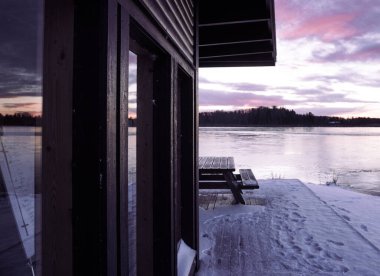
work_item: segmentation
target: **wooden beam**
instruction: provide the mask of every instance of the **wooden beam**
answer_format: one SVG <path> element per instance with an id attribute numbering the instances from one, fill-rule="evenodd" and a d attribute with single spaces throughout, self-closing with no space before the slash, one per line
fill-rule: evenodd
<path id="1" fill-rule="evenodd" d="M 195 250 L 197 251 L 196 260 L 196 270 L 200 269 L 199 268 L 200 262 L 199 258 L 200 256 L 199 233 L 199 171 L 198 167 L 199 157 L 199 98 L 198 94 L 199 76 L 198 72 L 199 64 L 199 28 L 198 24 L 199 8 L 199 1 L 195 1 L 194 9 L 195 25 L 195 59 L 194 63 L 196 67 L 195 73 L 193 79 L 193 86 L 194 88 L 192 97 L 194 122 L 193 128 L 194 138 L 193 136 L 194 153 L 194 158 L 193 162 L 194 170 L 194 194 L 193 201 L 195 221 L 194 222 L 194 241 L 193 245 Z"/>
<path id="2" fill-rule="evenodd" d="M 180 147 L 181 176 L 180 180 L 181 190 L 181 218 L 182 238 L 187 244 L 193 248 L 197 246 L 196 242 L 197 240 L 195 236 L 196 230 L 194 226 L 197 219 L 195 211 L 194 198 L 198 195 L 195 194 L 196 188 L 195 170 L 196 170 L 194 159 L 195 159 L 195 154 L 194 127 L 195 123 L 194 104 L 194 92 L 193 79 L 180 69 L 178 77 L 178 93 L 180 98 L 179 102 L 181 123 L 180 121 Z"/>
<path id="3" fill-rule="evenodd" d="M 271 30 L 272 35 L 273 53 L 273 58 L 275 63 L 276 61 L 277 54 L 276 35 L 276 30 L 275 11 L 275 5 L 274 0 L 267 0 L 267 4 L 268 4 L 271 15 L 271 21 L 269 25 L 270 30 Z"/>
<path id="4" fill-rule="evenodd" d="M 212 58 L 207 57 L 200 59 L 200 62 L 204 62 L 202 61 L 209 62 L 237 62 L 252 62 L 269 61 L 273 60 L 273 56 L 271 52 L 267 53 L 247 54 L 238 55 L 234 56 L 235 55 L 220 57 L 210 57 Z"/>
<path id="5" fill-rule="evenodd" d="M 107 240 L 106 244 L 107 268 L 107 275 L 116 275 L 120 269 L 118 262 L 118 249 L 119 245 L 118 240 L 119 228 L 118 219 L 119 189 L 118 183 L 119 177 L 119 163 L 117 151 L 119 147 L 119 140 L 117 136 L 119 129 L 118 122 L 119 122 L 118 97 L 119 78 L 118 65 L 119 60 L 118 49 L 118 29 L 119 21 L 117 0 L 108 0 L 107 33 L 107 84 L 106 95 L 106 161 L 106 197 L 106 234 Z"/>
<path id="6" fill-rule="evenodd" d="M 36 246 L 36 255 L 42 258 L 42 274 L 46 276 L 51 275 L 73 275 L 73 269 L 72 192 L 72 130 L 73 52 L 74 36 L 73 32 L 74 26 L 74 0 L 45 0 L 44 15 L 44 41 L 43 74 L 43 106 L 42 169 L 42 210 L 36 210 L 36 225 L 42 224 L 42 234 L 36 236 L 36 245 L 42 244 L 42 256 L 40 256 L 39 246 Z M 37 262 L 37 272 L 40 276 L 41 268 L 41 263 Z"/>
<path id="7" fill-rule="evenodd" d="M 137 251 L 137 271 L 138 275 L 153 275 L 153 250 L 154 246 L 153 217 L 153 202 L 154 198 L 153 189 L 153 150 L 153 106 L 152 102 L 153 96 L 153 59 L 149 56 L 138 55 L 137 62 L 137 106 L 138 130 L 136 139 L 137 149 L 137 184 L 136 188 L 137 206 L 137 225 L 136 229 L 137 235 L 136 243 Z"/>
<path id="8" fill-rule="evenodd" d="M 251 52 L 234 54 L 216 55 L 210 56 L 200 57 L 200 60 L 211 60 L 215 59 L 216 60 L 222 58 L 232 58 L 241 59 L 248 56 L 249 57 L 255 55 L 261 55 L 266 54 L 264 55 L 270 54 L 268 55 L 272 56 L 272 51 L 263 51 L 261 52 Z"/>
<path id="9" fill-rule="evenodd" d="M 239 45 L 249 43 L 267 42 L 273 43 L 271 38 L 267 38 L 265 39 L 253 39 L 241 41 L 237 41 L 221 42 L 210 43 L 199 45 L 199 48 L 209 47 L 212 46 L 216 46 L 231 45 L 231 47 L 238 44 Z"/>
<path id="10" fill-rule="evenodd" d="M 241 43 L 227 44 L 212 46 L 204 46 L 199 48 L 200 58 L 215 56 L 236 55 L 240 54 L 244 54 L 264 52 L 273 52 L 273 45 L 270 39 L 264 41 L 251 42 Z"/>
<path id="11" fill-rule="evenodd" d="M 207 23 L 199 24 L 199 27 L 219 26 L 228 25 L 241 24 L 250 23 L 267 22 L 271 20 L 270 18 L 261 18 L 259 19 L 241 20 L 231 21 L 215 22 L 211 23 Z"/>
<path id="12" fill-rule="evenodd" d="M 154 247 L 154 273 L 160 275 L 175 275 L 176 269 L 176 253 L 177 245 L 175 239 L 174 199 L 174 172 L 173 151 L 174 147 L 173 122 L 173 112 L 174 76 L 173 67 L 175 63 L 174 59 L 165 53 L 161 52 L 157 52 L 157 57 L 154 68 L 154 92 L 153 96 L 154 102 L 154 135 L 153 139 L 154 147 L 154 154 L 153 158 L 154 166 L 154 238 L 155 242 Z"/>
<path id="13" fill-rule="evenodd" d="M 270 60 L 266 61 L 259 61 L 255 62 L 255 61 L 248 62 L 244 62 L 238 61 L 234 62 L 216 61 L 217 62 L 209 61 L 200 62 L 200 66 L 201 68 L 212 67 L 252 67 L 261 66 L 259 67 L 266 66 L 274 66 L 276 61 Z"/>
<path id="14" fill-rule="evenodd" d="M 118 252 L 120 271 L 120 275 L 129 275 L 129 242 L 128 219 L 128 137 L 128 100 L 129 68 L 129 17 L 125 9 L 120 4 L 118 7 L 118 86 L 118 108 L 119 112 L 118 117 L 119 118 L 118 125 L 119 130 L 118 134 L 119 140 L 118 156 L 119 164 L 118 168 L 119 176 L 119 191 L 118 195 L 119 205 L 119 231 L 118 235 L 119 245 L 119 254 Z"/>
<path id="15" fill-rule="evenodd" d="M 257 22 L 253 23 L 248 23 L 236 25 L 210 26 L 204 27 L 200 27 L 199 34 L 199 41 L 200 45 L 206 45 L 228 43 L 232 42 L 251 41 L 268 39 L 272 39 L 272 34 L 270 30 L 267 22 Z"/>
<path id="16" fill-rule="evenodd" d="M 113 200 L 114 182 L 108 188 L 108 181 L 113 181 L 108 174 L 108 170 L 113 169 L 113 164 L 108 162 L 108 157 L 112 163 L 115 159 L 113 155 L 114 149 L 107 150 L 107 139 L 110 135 L 115 121 L 106 122 L 113 117 L 108 109 L 114 106 L 114 86 L 109 82 L 115 77 L 112 67 L 115 63 L 109 55 L 113 55 L 115 49 L 112 45 L 108 50 L 108 8 L 108 1 L 94 1 L 90 4 L 82 1 L 75 3 L 74 48 L 74 69 L 73 92 L 73 122 L 72 126 L 73 132 L 72 182 L 73 196 L 73 235 L 74 273 L 78 275 L 92 275 L 107 274 L 109 257 L 108 256 L 116 251 L 115 242 L 111 242 L 112 237 L 108 231 L 108 227 L 113 228 L 107 224 L 115 220 L 108 221 L 108 216 L 114 216 L 114 205 L 106 200 Z M 107 100 L 108 92 L 111 99 Z"/>

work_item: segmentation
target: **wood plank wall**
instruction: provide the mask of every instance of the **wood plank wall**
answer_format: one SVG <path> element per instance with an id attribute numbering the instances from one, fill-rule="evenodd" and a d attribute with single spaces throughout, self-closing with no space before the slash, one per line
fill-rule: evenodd
<path id="1" fill-rule="evenodd" d="M 196 78 L 196 70 L 194 62 L 193 15 L 192 0 L 165 1 L 131 0 L 98 0 L 90 2 L 76 2 L 72 0 L 45 0 L 44 94 L 43 155 L 42 249 L 43 275 L 128 275 L 127 206 L 127 145 L 128 59 L 128 51 L 132 43 L 130 37 L 132 22 L 151 40 L 164 56 L 155 62 L 158 66 L 153 69 L 154 80 L 153 97 L 160 104 L 153 108 L 153 125 L 152 136 L 154 155 L 150 170 L 154 170 L 149 181 L 154 183 L 151 195 L 161 194 L 150 201 L 154 208 L 153 217 L 154 229 L 150 229 L 155 248 L 150 247 L 150 258 L 155 260 L 154 270 L 174 276 L 176 272 L 176 245 L 173 239 L 174 228 L 173 193 L 173 120 L 173 96 L 176 80 L 173 74 L 178 66 L 192 79 Z M 194 177 L 197 160 L 190 157 L 198 149 L 190 149 L 186 163 L 189 167 L 189 181 L 196 183 Z M 189 243 L 197 248 L 197 235 L 193 236 L 198 226 L 194 226 L 185 236 Z M 196 121 L 186 128 L 196 131 Z M 145 9 L 135 3 L 144 2 Z M 195 92 L 189 87 L 189 96 Z M 196 145 L 196 136 L 190 137 Z M 197 117 L 193 112 L 189 118 Z"/>
<path id="2" fill-rule="evenodd" d="M 194 5 L 193 0 L 139 0 L 148 10 L 166 32 L 168 36 L 172 39 L 175 45 L 177 45 L 179 50 L 184 54 L 188 61 L 192 63 L 194 54 Z"/>

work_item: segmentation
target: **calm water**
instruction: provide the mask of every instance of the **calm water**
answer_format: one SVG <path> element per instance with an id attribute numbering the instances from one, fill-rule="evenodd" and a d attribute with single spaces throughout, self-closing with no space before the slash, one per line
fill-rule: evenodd
<path id="1" fill-rule="evenodd" d="M 338 185 L 373 194 L 380 195 L 380 128 L 305 128 L 299 127 L 281 128 L 244 127 L 237 128 L 218 127 L 220 128 L 200 128 L 199 140 L 201 156 L 213 155 L 218 156 L 234 156 L 236 168 L 251 168 L 258 179 L 278 178 L 299 179 L 306 183 L 326 184 L 336 178 Z"/>
<path id="2" fill-rule="evenodd" d="M 230 128 L 200 128 L 199 135 L 200 155 L 234 156 L 237 168 L 251 168 L 259 179 L 275 178 L 296 178 L 306 182 L 323 184 L 337 177 L 339 185 L 380 195 L 380 128 L 262 128 L 258 127 Z M 19 127 L 5 127 L 3 135 L 3 142 L 11 162 L 11 169 L 16 180 L 26 180 L 32 178 L 35 171 L 40 171 L 41 130 L 37 128 Z M 134 181 L 136 158 L 135 154 L 136 144 L 136 128 L 129 128 L 128 144 L 129 152 L 130 180 Z M 29 184 L 21 186 L 34 186 Z"/>
<path id="3" fill-rule="evenodd" d="M 40 210 L 40 201 L 41 197 L 40 193 L 41 153 L 41 128 L 29 127 L 1 127 L 0 132 L 0 229 L 0 275 L 33 275 L 32 266 L 35 270 L 35 264 L 40 262 L 40 255 L 36 254 L 36 249 L 40 247 L 39 239 L 35 238 L 40 235 L 40 225 L 41 217 L 38 218 L 38 210 Z"/>

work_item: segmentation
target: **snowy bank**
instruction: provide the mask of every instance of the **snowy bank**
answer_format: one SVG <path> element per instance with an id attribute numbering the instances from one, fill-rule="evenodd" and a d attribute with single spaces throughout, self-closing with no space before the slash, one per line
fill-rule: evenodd
<path id="1" fill-rule="evenodd" d="M 257 205 L 233 205 L 206 210 L 200 208 L 200 228 L 201 264 L 198 275 L 348 275 L 380 275 L 380 197 L 362 194 L 334 187 L 311 185 L 306 185 L 297 180 L 260 180 L 260 189 L 253 192 L 245 193 L 245 198 L 252 198 L 251 202 L 261 202 Z"/>

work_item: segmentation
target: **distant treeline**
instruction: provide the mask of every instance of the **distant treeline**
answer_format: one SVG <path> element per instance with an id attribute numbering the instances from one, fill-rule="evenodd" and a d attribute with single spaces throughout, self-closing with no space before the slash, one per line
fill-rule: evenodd
<path id="1" fill-rule="evenodd" d="M 230 111 L 225 111 L 203 112 L 199 114 L 199 120 L 200 126 L 375 126 L 380 127 L 380 118 L 369 118 L 365 117 L 347 118 L 323 116 L 317 116 L 311 113 L 301 114 L 297 114 L 294 110 L 290 110 L 274 106 L 273 108 L 263 107 L 242 110 Z M 41 116 L 34 116 L 27 112 L 20 112 L 13 115 L 2 115 L 0 112 L 0 126 L 42 126 Z M 128 126 L 136 126 L 137 119 L 133 118 L 128 118 Z"/>
<path id="2" fill-rule="evenodd" d="M 354 118 L 347 118 L 323 116 L 316 116 L 310 112 L 306 114 L 298 114 L 294 111 L 274 106 L 271 108 L 267 107 L 251 108 L 253 109 L 230 111 L 225 111 L 203 112 L 199 114 L 199 120 L 200 126 L 348 126 L 380 126 L 380 118 L 366 118 L 362 117 Z"/>
<path id="3" fill-rule="evenodd" d="M 0 126 L 41 126 L 42 124 L 41 120 L 41 116 L 34 116 L 27 112 L 20 112 L 13 115 L 6 114 L 8 115 L 4 115 L 0 113 Z"/>
<path id="4" fill-rule="evenodd" d="M 128 126 L 131 127 L 136 127 L 137 123 L 137 119 L 135 118 L 129 117 L 128 120 Z"/>

